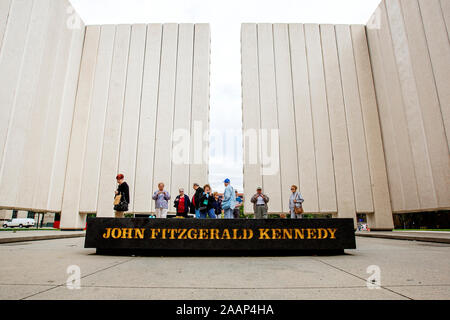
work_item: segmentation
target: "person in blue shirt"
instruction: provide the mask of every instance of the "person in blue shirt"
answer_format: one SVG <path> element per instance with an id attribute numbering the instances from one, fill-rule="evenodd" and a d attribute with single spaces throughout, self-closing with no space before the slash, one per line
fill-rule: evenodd
<path id="1" fill-rule="evenodd" d="M 233 215 L 235 219 L 241 218 L 240 217 L 240 209 L 243 204 L 243 202 L 242 198 L 238 196 L 238 192 L 239 191 L 235 190 L 235 197 L 236 203 L 235 207 L 233 211 Z"/>
<path id="2" fill-rule="evenodd" d="M 152 197 L 154 201 L 155 199 L 155 214 L 157 218 L 167 218 L 168 208 L 168 200 L 170 200 L 170 195 L 168 191 L 164 190 L 164 183 L 160 182 L 158 185 L 158 190 L 154 192 L 153 196 Z"/>
<path id="3" fill-rule="evenodd" d="M 233 219 L 233 211 L 235 207 L 235 200 L 236 202 L 234 189 L 230 184 L 230 179 L 226 178 L 224 181 L 225 188 L 224 193 L 224 198 L 222 202 L 222 207 L 224 211 L 224 218 L 227 219 Z"/>

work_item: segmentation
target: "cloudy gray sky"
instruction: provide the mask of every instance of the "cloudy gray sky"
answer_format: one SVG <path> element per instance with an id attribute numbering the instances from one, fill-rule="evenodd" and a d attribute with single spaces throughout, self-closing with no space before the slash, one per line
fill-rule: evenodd
<path id="1" fill-rule="evenodd" d="M 223 148 L 217 148 L 213 138 L 211 142 L 210 175 L 210 182 L 215 190 L 221 191 L 223 187 L 222 181 L 226 177 L 230 178 L 235 188 L 242 191 L 242 160 L 241 133 L 242 127 L 240 61 L 240 24 L 244 22 L 273 22 L 351 24 L 366 24 L 381 0 L 216 0 L 70 0 L 86 24 L 107 24 L 158 23 L 177 22 L 210 23 L 212 36 L 211 86 L 211 107 L 210 126 L 224 135 L 228 131 L 237 133 L 230 139 L 222 141 Z"/>

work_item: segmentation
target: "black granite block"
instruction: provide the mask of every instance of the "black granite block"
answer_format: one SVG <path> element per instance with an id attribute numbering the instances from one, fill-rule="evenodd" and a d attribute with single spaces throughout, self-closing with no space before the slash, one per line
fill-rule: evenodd
<path id="1" fill-rule="evenodd" d="M 177 255 L 184 252 L 191 252 L 195 251 L 211 254 L 215 252 L 233 252 L 245 255 L 247 253 L 253 255 L 258 252 L 265 254 L 272 252 L 279 254 L 297 252 L 341 252 L 345 249 L 356 249 L 353 219 L 207 219 L 187 219 L 109 218 L 88 218 L 85 244 L 85 248 L 96 248 L 99 253 L 122 253 L 139 254 L 139 252 L 162 252 L 166 254 L 172 252 Z"/>

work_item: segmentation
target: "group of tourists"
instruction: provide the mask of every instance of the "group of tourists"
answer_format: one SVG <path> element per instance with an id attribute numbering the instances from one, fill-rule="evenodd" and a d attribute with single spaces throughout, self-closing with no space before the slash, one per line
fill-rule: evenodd
<path id="1" fill-rule="evenodd" d="M 188 196 L 183 188 L 179 188 L 179 193 L 174 200 L 174 206 L 177 218 L 187 218 L 189 213 L 194 214 L 196 219 L 219 218 L 223 215 L 224 219 L 235 219 L 240 217 L 240 209 L 243 205 L 243 200 L 238 196 L 238 192 L 231 186 L 231 181 L 227 177 L 224 181 L 225 188 L 222 199 L 217 192 L 213 192 L 209 184 L 207 184 L 202 187 L 197 183 L 193 184 L 193 194 L 192 199 Z M 128 204 L 130 200 L 128 184 L 124 180 L 124 174 L 119 174 L 116 178 L 118 185 L 115 195 L 114 208 L 116 217 L 120 218 L 124 217 L 124 213 L 128 210 Z M 152 198 L 155 202 L 155 214 L 150 216 L 150 218 L 167 218 L 167 214 L 169 210 L 170 193 L 165 188 L 164 182 L 159 182 L 158 189 L 153 194 Z M 262 187 L 258 187 L 255 194 L 249 199 L 253 205 L 255 219 L 268 219 L 268 207 L 269 197 L 262 192 Z M 296 185 L 292 185 L 289 203 L 291 218 L 302 218 L 303 209 L 302 204 L 304 200 Z"/>
<path id="2" fill-rule="evenodd" d="M 179 193 L 174 200 L 174 205 L 177 217 L 183 218 L 187 218 L 189 213 L 195 214 L 195 218 L 201 219 L 210 218 L 219 218 L 223 210 L 225 218 L 236 218 L 236 209 L 238 209 L 235 203 L 238 201 L 237 192 L 235 192 L 230 184 L 230 179 L 225 179 L 225 192 L 222 200 L 217 192 L 213 192 L 209 184 L 207 184 L 202 187 L 197 183 L 193 183 L 193 194 L 192 199 L 188 196 L 183 188 L 179 188 Z M 170 193 L 164 189 L 165 185 L 162 182 L 158 184 L 158 190 L 154 192 L 152 199 L 155 201 L 155 218 L 166 218 L 167 216 L 169 205 L 169 201 L 171 197 Z"/>

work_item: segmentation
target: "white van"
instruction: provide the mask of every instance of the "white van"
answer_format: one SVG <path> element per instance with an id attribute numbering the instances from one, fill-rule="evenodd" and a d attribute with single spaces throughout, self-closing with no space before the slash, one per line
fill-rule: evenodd
<path id="1" fill-rule="evenodd" d="M 17 227 L 21 228 L 24 227 L 28 228 L 34 226 L 35 224 L 35 220 L 30 218 L 16 218 L 18 219 L 13 219 L 6 222 L 4 222 L 3 227 L 6 228 L 10 227 L 12 228 Z"/>

